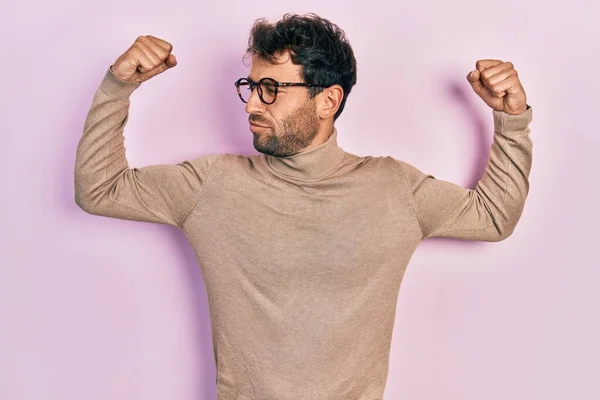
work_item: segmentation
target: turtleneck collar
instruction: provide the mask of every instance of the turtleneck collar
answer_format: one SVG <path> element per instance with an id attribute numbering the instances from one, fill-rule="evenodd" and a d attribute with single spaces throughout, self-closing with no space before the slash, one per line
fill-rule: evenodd
<path id="1" fill-rule="evenodd" d="M 326 142 L 305 151 L 292 156 L 285 157 L 281 157 L 266 155 L 268 165 L 276 171 L 284 175 L 296 178 L 309 180 L 318 178 L 324 175 L 342 160 L 344 151 L 337 143 L 337 131 L 334 126 L 332 133 Z"/>

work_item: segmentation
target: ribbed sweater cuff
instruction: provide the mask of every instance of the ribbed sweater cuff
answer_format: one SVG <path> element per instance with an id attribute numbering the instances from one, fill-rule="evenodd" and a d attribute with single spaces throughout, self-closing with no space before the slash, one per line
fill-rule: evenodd
<path id="1" fill-rule="evenodd" d="M 520 114 L 513 115 L 500 111 L 492 110 L 493 114 L 494 124 L 497 130 L 501 131 L 504 135 L 513 133 L 516 134 L 520 133 L 528 127 L 532 120 L 532 107 L 528 106 L 527 110 Z"/>
<path id="2" fill-rule="evenodd" d="M 114 74 L 110 67 L 112 67 L 112 64 L 108 69 L 100 85 L 100 89 L 109 96 L 118 100 L 127 101 L 134 90 L 138 88 L 142 84 L 135 82 L 128 82 L 123 80 Z"/>

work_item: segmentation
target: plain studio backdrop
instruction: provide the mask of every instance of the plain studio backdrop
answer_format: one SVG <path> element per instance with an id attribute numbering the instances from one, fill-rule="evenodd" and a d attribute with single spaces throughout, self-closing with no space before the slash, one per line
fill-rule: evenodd
<path id="1" fill-rule="evenodd" d="M 0 18 L 1 96 L 2 235 L 0 257 L 0 398 L 8 400 L 215 399 L 215 372 L 207 300 L 202 274 L 184 234 L 169 226 L 90 216 L 74 204 L 73 171 L 77 143 L 94 93 L 108 68 L 141 35 L 154 35 L 172 43 L 179 66 L 141 85 L 132 95 L 130 117 L 125 133 L 130 167 L 176 162 L 211 153 L 255 154 L 244 108 L 232 83 L 249 72 L 242 60 L 252 22 L 259 17 L 277 20 L 286 12 L 316 13 L 340 25 L 346 32 L 358 61 L 358 81 L 338 122 L 339 144 L 345 151 L 361 155 L 391 155 L 437 177 L 472 189 L 483 173 L 493 134 L 492 112 L 473 92 L 465 77 L 478 59 L 491 58 L 514 62 L 535 113 L 531 126 L 534 151 L 530 193 L 520 222 L 511 238 L 497 243 L 426 239 L 416 251 L 400 288 L 385 400 L 598 399 L 600 360 L 600 257 L 597 252 L 600 184 L 598 171 L 600 67 L 600 6 L 593 0 L 551 4 L 543 0 L 382 2 L 314 1 L 72 1 L 4 1 Z"/>

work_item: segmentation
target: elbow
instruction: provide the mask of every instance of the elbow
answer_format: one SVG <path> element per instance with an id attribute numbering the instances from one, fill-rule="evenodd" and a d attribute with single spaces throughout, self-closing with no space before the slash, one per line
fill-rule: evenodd
<path id="1" fill-rule="evenodd" d="M 99 212 L 100 203 L 97 196 L 95 196 L 91 190 L 86 190 L 86 188 L 80 185 L 76 184 L 75 186 L 74 197 L 75 204 L 81 209 L 87 213 L 97 215 Z"/>
<path id="2" fill-rule="evenodd" d="M 87 195 L 82 196 L 75 194 L 75 204 L 82 210 L 87 213 L 91 215 L 95 215 L 102 216 L 106 215 L 106 210 L 103 203 L 94 200 L 91 196 Z"/>
<path id="3" fill-rule="evenodd" d="M 493 241 L 500 242 L 505 240 L 512 235 L 512 231 L 510 232 L 504 232 L 498 235 L 496 240 Z"/>
<path id="4" fill-rule="evenodd" d="M 93 212 L 92 201 L 91 201 L 89 196 L 85 195 L 84 192 L 83 192 L 79 190 L 75 190 L 75 194 L 74 197 L 75 203 L 79 208 L 88 213 L 92 214 Z"/>
<path id="5" fill-rule="evenodd" d="M 90 201 L 89 196 L 85 193 L 87 193 L 83 184 L 82 183 L 83 179 L 78 175 L 76 170 L 76 173 L 74 183 L 74 200 L 76 205 L 83 210 L 87 212 L 90 206 Z"/>
<path id="6" fill-rule="evenodd" d="M 523 207 L 519 207 L 521 208 L 515 209 L 509 213 L 500 214 L 500 216 L 496 217 L 492 216 L 492 220 L 495 227 L 496 233 L 494 241 L 503 241 L 510 237 L 514 232 L 521 218 Z"/>
<path id="7" fill-rule="evenodd" d="M 97 184 L 89 183 L 94 181 L 83 176 L 76 176 L 74 186 L 74 200 L 76 205 L 85 212 L 95 215 L 105 215 L 105 214 L 109 208 L 111 192 L 115 186 L 104 183 Z"/>
<path id="8" fill-rule="evenodd" d="M 99 188 L 89 184 L 85 176 L 76 174 L 74 182 L 74 201 L 77 206 L 84 211 L 90 214 L 98 214 L 99 209 L 102 205 L 102 193 Z"/>
<path id="9" fill-rule="evenodd" d="M 497 226 L 497 234 L 492 241 L 497 242 L 503 241 L 505 240 L 512 235 L 514 231 L 516 226 L 516 222 L 514 223 L 505 224 L 501 226 Z"/>
<path id="10" fill-rule="evenodd" d="M 521 219 L 523 211 L 524 206 L 520 206 L 522 207 L 517 208 L 503 219 L 502 220 L 498 227 L 499 238 L 498 242 L 504 240 L 511 236 L 514 232 Z"/>

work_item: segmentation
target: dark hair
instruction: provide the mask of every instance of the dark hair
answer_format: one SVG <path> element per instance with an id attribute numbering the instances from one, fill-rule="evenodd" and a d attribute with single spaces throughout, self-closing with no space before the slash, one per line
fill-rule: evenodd
<path id="1" fill-rule="evenodd" d="M 286 13 L 281 20 L 273 24 L 268 23 L 264 18 L 256 20 L 251 30 L 246 55 L 253 55 L 272 63 L 276 63 L 276 57 L 282 52 L 289 51 L 292 63 L 302 66 L 303 80 L 308 83 L 321 84 L 328 86 L 338 84 L 343 88 L 343 99 L 334 117 L 335 121 L 344 109 L 346 100 L 352 88 L 356 83 L 356 62 L 353 51 L 342 29 L 328 20 L 318 16 L 313 13 L 302 15 Z M 314 98 L 318 94 L 322 92 L 324 88 L 309 88 L 310 98 Z"/>

